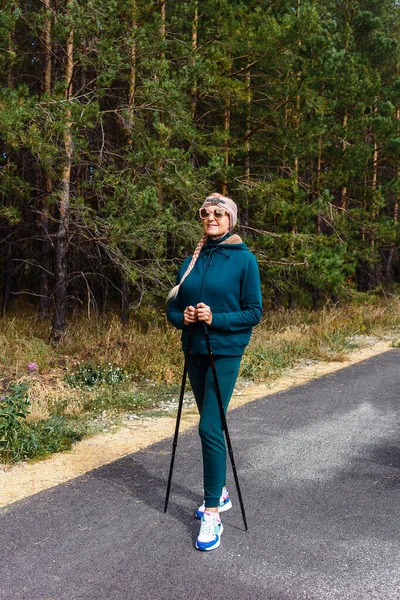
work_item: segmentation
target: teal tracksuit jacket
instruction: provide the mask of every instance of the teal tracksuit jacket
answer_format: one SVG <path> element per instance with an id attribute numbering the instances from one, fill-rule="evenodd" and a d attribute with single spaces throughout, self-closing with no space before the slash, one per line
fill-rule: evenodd
<path id="1" fill-rule="evenodd" d="M 183 312 L 188 305 L 196 306 L 200 301 L 211 307 L 212 322 L 209 328 L 209 336 L 214 355 L 235 356 L 242 356 L 250 338 L 253 326 L 260 322 L 262 311 L 262 303 L 259 271 L 256 259 L 238 235 L 228 233 L 222 240 L 215 242 L 210 240 L 205 244 L 193 269 L 183 283 L 176 298 L 169 303 L 167 310 L 167 318 L 177 328 L 182 330 L 182 340 L 183 350 L 186 350 L 188 339 L 188 327 L 183 325 Z M 191 355 L 203 355 L 208 353 L 202 327 L 194 327 L 191 351 Z M 178 274 L 177 282 L 179 282 L 191 259 L 189 256 L 184 262 Z"/>

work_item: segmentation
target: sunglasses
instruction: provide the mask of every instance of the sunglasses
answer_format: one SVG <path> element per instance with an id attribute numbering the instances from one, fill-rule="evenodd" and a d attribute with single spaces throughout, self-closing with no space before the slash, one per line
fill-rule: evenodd
<path id="1" fill-rule="evenodd" d="M 225 210 L 221 208 L 217 208 L 213 211 L 209 211 L 208 209 L 203 207 L 199 209 L 199 213 L 201 220 L 205 220 L 212 216 L 216 219 L 221 219 L 227 214 Z"/>

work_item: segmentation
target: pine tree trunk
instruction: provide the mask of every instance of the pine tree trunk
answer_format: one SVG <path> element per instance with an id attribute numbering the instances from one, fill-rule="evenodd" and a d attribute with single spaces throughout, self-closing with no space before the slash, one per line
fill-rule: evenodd
<path id="1" fill-rule="evenodd" d="M 52 19 L 51 0 L 42 0 L 45 7 L 45 18 L 43 32 L 43 51 L 44 55 L 43 60 L 44 65 L 43 72 L 43 88 L 44 94 L 50 94 L 51 90 L 52 68 L 52 58 L 51 60 L 52 52 Z"/>
<path id="2" fill-rule="evenodd" d="M 65 124 L 63 138 L 65 158 L 62 170 L 61 191 L 58 205 L 59 213 L 59 223 L 55 245 L 55 271 L 56 281 L 54 298 L 55 302 L 52 335 L 53 342 L 57 344 L 61 342 L 65 333 L 67 302 L 68 270 L 67 261 L 70 209 L 70 183 L 73 147 L 72 134 L 71 109 L 68 101 L 72 94 L 73 59 L 74 41 L 74 32 L 71 28 L 67 41 L 65 73 L 66 89 L 65 96 L 66 100 L 65 119 Z M 67 9 L 70 14 L 71 0 L 68 1 Z"/>
<path id="3" fill-rule="evenodd" d="M 11 294 L 12 284 L 12 249 L 11 244 L 7 244 L 7 252 L 3 260 L 3 271 L 1 295 L 2 299 L 1 312 L 0 316 L 3 317 L 6 315 L 8 308 Z M 11 31 L 8 43 L 9 57 L 10 57 L 7 74 L 7 82 L 10 89 L 14 89 L 14 75 L 13 71 L 14 61 L 13 57 L 15 56 L 14 50 L 13 33 Z M 6 157 L 7 169 L 11 170 L 11 152 L 6 143 Z M 5 239 L 7 236 L 5 233 Z"/>
<path id="4" fill-rule="evenodd" d="M 194 14 L 192 22 L 191 35 L 191 39 L 193 55 L 197 52 L 198 37 L 198 22 L 199 18 L 198 13 L 198 3 L 196 0 Z M 192 86 L 190 94 L 191 100 L 191 112 L 193 123 L 196 119 L 197 105 L 197 79 L 195 78 Z M 192 62 L 194 63 L 194 58 Z"/>
<path id="5" fill-rule="evenodd" d="M 50 312 L 50 276 L 52 265 L 52 245 L 50 241 L 49 204 L 49 197 L 52 193 L 53 185 L 49 171 L 45 169 L 44 185 L 45 191 L 41 201 L 39 223 L 41 235 L 41 265 L 39 294 L 40 298 L 39 309 L 39 317 L 42 318 L 48 317 Z M 52 71 L 52 62 L 51 58 L 52 48 L 52 23 L 51 0 L 43 0 L 46 12 L 43 35 L 44 68 L 43 75 L 43 92 L 46 96 L 51 94 Z"/>
<path id="6" fill-rule="evenodd" d="M 121 302 L 121 314 L 120 319 L 123 326 L 126 327 L 129 322 L 129 286 L 128 282 L 124 276 L 122 279 Z"/>
<path id="7" fill-rule="evenodd" d="M 9 244 L 7 253 L 3 260 L 3 269 L 2 288 L 1 292 L 2 298 L 1 315 L 3 318 L 6 314 L 8 309 L 11 293 L 12 287 L 12 250 Z"/>
<path id="8" fill-rule="evenodd" d="M 222 183 L 222 195 L 227 195 L 228 191 L 227 171 L 229 164 L 229 138 L 231 118 L 231 102 L 229 97 L 226 98 L 224 117 L 224 130 L 226 143 L 224 153 L 224 171 Z"/>
<path id="9" fill-rule="evenodd" d="M 295 307 L 295 298 L 293 293 L 291 292 L 289 292 L 288 295 L 288 310 L 293 311 Z"/>
<path id="10" fill-rule="evenodd" d="M 44 318 L 48 317 L 50 313 L 50 280 L 52 269 L 52 260 L 53 248 L 50 239 L 50 227 L 48 199 L 52 191 L 52 182 L 50 177 L 46 177 L 45 184 L 45 195 L 42 201 L 40 213 L 41 249 L 41 268 L 39 293 L 40 297 L 39 310 L 39 317 Z"/>
<path id="11" fill-rule="evenodd" d="M 246 103 L 247 114 L 246 115 L 246 136 L 245 147 L 244 182 L 248 189 L 250 188 L 251 169 L 250 160 L 250 155 L 251 147 L 250 143 L 251 123 L 251 77 L 250 66 L 246 70 L 246 90 L 247 94 Z M 246 194 L 243 203 L 241 221 L 244 226 L 247 227 L 249 222 L 249 211 L 248 198 Z M 246 228 L 244 231 L 244 237 L 246 237 Z"/>
<path id="12" fill-rule="evenodd" d="M 294 120 L 296 133 L 295 135 L 296 143 L 296 149 L 294 159 L 294 169 L 295 185 L 297 189 L 299 182 L 299 164 L 298 147 L 300 120 L 300 113 L 301 101 L 300 94 L 297 94 L 295 104 L 295 116 Z M 300 22 L 301 14 L 301 0 L 297 0 L 297 18 Z M 298 87 L 300 86 L 301 76 L 301 72 L 297 72 L 297 81 Z M 300 49 L 302 45 L 301 40 L 298 40 L 297 44 Z"/>
<path id="13" fill-rule="evenodd" d="M 390 248 L 386 263 L 385 270 L 385 275 L 390 282 L 393 278 L 392 269 L 393 262 L 396 252 L 398 255 L 398 249 L 395 243 Z M 396 192 L 393 209 L 393 221 L 396 227 L 398 226 L 399 218 L 399 196 L 398 192 Z M 400 124 L 400 109 L 396 109 L 396 119 Z M 397 177 L 400 182 L 400 164 L 398 164 L 397 169 Z"/>
<path id="14" fill-rule="evenodd" d="M 165 59 L 165 54 L 164 45 L 166 38 L 166 0 L 161 0 L 160 3 L 160 15 L 161 17 L 160 36 L 162 44 L 162 50 L 160 54 L 160 57 L 162 60 Z"/>
<path id="15" fill-rule="evenodd" d="M 320 138 L 319 144 L 317 161 L 316 178 L 316 189 L 314 189 L 314 201 L 316 198 L 316 193 L 319 193 L 320 187 L 321 174 L 322 160 L 322 141 Z M 316 213 L 315 220 L 316 230 L 316 234 L 318 237 L 321 233 L 321 215 Z"/>
<path id="16" fill-rule="evenodd" d="M 314 311 L 318 311 L 320 306 L 321 290 L 317 287 L 313 285 L 312 286 L 311 292 L 312 294 L 312 301 L 313 309 Z"/>
<path id="17" fill-rule="evenodd" d="M 14 58 L 15 54 L 14 49 L 14 33 L 15 32 L 11 31 L 9 36 L 8 45 L 9 64 L 8 68 L 7 77 L 7 83 L 9 88 L 13 90 L 14 84 L 14 72 L 13 74 Z"/>
<path id="18" fill-rule="evenodd" d="M 348 112 L 346 108 L 342 124 L 344 132 L 342 143 L 342 160 L 345 165 L 345 154 L 348 144 L 347 138 L 348 128 Z M 346 55 L 349 49 L 349 34 L 350 30 L 349 17 L 349 2 L 350 1 L 346 0 L 346 22 L 345 27 L 346 35 L 344 47 Z M 347 208 L 347 186 L 343 185 L 341 189 L 341 195 L 340 202 L 341 206 L 345 211 Z"/>
<path id="19" fill-rule="evenodd" d="M 344 133 L 342 143 L 342 160 L 345 165 L 345 155 L 348 143 L 347 140 L 347 130 L 348 116 L 348 112 L 346 111 L 344 116 L 342 126 L 343 124 Z M 347 210 L 347 186 L 343 185 L 341 189 L 341 198 L 340 203 L 343 210 Z"/>
<path id="20" fill-rule="evenodd" d="M 135 105 L 136 81 L 136 69 L 137 53 L 137 49 L 136 36 L 132 42 L 130 53 L 130 67 L 129 90 L 129 96 L 128 100 L 130 119 L 133 120 L 133 112 Z M 136 30 L 137 25 L 136 8 L 136 0 L 132 0 L 131 9 L 131 24 L 132 30 Z"/>
<path id="21" fill-rule="evenodd" d="M 159 176 L 156 186 L 157 190 L 157 194 L 160 210 L 164 204 L 163 174 L 165 167 L 165 161 L 161 154 L 160 157 L 157 161 L 157 169 Z M 166 0 L 160 0 L 160 14 L 161 18 L 160 37 L 162 49 L 160 55 L 161 61 L 165 60 L 165 56 L 166 26 Z M 159 111 L 159 115 L 160 123 L 164 123 L 164 110 L 162 107 Z M 165 139 L 164 141 L 163 136 L 160 131 L 158 135 L 160 143 L 160 146 L 165 144 Z"/>
<path id="22" fill-rule="evenodd" d="M 372 226 L 376 222 L 377 214 L 374 206 L 375 198 L 375 193 L 377 189 L 378 177 L 378 161 L 379 157 L 378 150 L 378 145 L 376 139 L 376 135 L 374 132 L 373 137 L 373 148 L 372 171 L 372 179 L 371 183 L 373 207 L 371 213 L 371 222 Z M 369 265 L 368 276 L 368 289 L 371 290 L 377 285 L 377 271 L 375 265 Z M 372 248 L 375 248 L 375 234 L 373 229 L 371 229 L 369 237 L 369 241 Z M 377 114 L 378 110 L 377 105 L 374 105 L 373 114 Z"/>
<path id="23" fill-rule="evenodd" d="M 272 300 L 273 304 L 273 309 L 276 310 L 280 309 L 281 307 L 281 294 L 279 290 L 275 285 L 273 288 L 273 296 Z"/>
<path id="24" fill-rule="evenodd" d="M 363 181 L 363 210 L 365 214 L 367 210 L 367 187 L 368 181 L 366 176 L 364 176 Z M 362 227 L 361 232 L 361 237 L 362 241 L 365 241 L 366 236 L 366 232 L 364 228 L 365 227 Z"/>

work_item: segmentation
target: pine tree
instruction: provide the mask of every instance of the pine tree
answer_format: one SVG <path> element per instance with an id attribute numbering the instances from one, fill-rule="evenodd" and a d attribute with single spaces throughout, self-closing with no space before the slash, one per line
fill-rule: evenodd
<path id="1" fill-rule="evenodd" d="M 28 294 L 40 316 L 52 315 L 54 342 L 62 340 L 69 311 L 82 307 L 90 316 L 119 300 L 123 322 L 138 305 L 164 306 L 165 290 L 173 283 L 178 257 L 191 250 L 202 229 L 195 219 L 196 210 L 204 195 L 216 190 L 229 194 L 239 203 L 240 232 L 258 255 L 265 294 L 275 305 L 301 303 L 315 308 L 353 288 L 367 290 L 400 281 L 399 239 L 400 112 L 399 99 L 399 6 L 391 0 L 298 0 L 269 3 L 262 1 L 193 0 L 150 3 L 139 0 L 88 1 L 4 0 L 0 17 L 0 84 L 0 269 L 3 315 L 15 295 Z"/>

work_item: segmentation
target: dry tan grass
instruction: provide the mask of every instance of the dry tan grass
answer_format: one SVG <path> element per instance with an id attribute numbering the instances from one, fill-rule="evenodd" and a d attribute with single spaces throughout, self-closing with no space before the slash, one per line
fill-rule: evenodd
<path id="1" fill-rule="evenodd" d="M 141 378 L 157 382 L 171 383 L 180 380 L 182 365 L 182 356 L 179 332 L 166 325 L 144 327 L 133 320 L 125 329 L 116 315 L 89 319 L 82 316 L 69 325 L 62 348 L 54 348 L 50 341 L 50 326 L 48 321 L 40 321 L 28 315 L 9 316 L 0 320 L 0 389 L 6 389 L 10 382 L 28 379 L 31 384 L 29 393 L 32 403 L 31 420 L 45 418 L 58 406 L 62 406 L 65 414 L 79 414 L 91 392 L 69 387 L 64 380 L 66 367 L 70 373 L 80 363 L 117 366 Z M 379 335 L 400 325 L 400 301 L 394 297 L 367 304 L 353 304 L 337 308 L 326 308 L 317 312 L 303 310 L 266 312 L 262 322 L 254 331 L 246 361 L 251 363 L 254 359 L 252 353 L 261 349 L 267 352 L 273 349 L 279 363 L 279 354 L 323 360 L 345 361 L 346 353 L 341 344 L 341 339 L 356 334 L 370 334 Z M 34 360 L 39 366 L 39 373 L 28 376 L 27 364 Z M 257 377 L 261 380 L 271 369 L 264 371 L 260 368 Z"/>
<path id="2" fill-rule="evenodd" d="M 150 327 L 144 331 L 132 322 L 127 328 L 123 327 L 116 316 L 107 322 L 98 322 L 97 327 L 92 327 L 86 323 L 78 323 L 74 326 L 69 328 L 65 341 L 65 351 L 73 355 L 74 361 L 91 362 L 98 364 L 108 363 L 125 368 L 131 372 L 146 376 L 156 381 L 173 382 L 180 366 L 181 360 L 179 333 L 170 327 Z M 82 345 L 82 339 L 93 340 L 90 344 Z"/>
<path id="3" fill-rule="evenodd" d="M 84 399 L 87 400 L 89 392 L 83 395 L 81 390 L 72 388 L 60 378 L 56 375 L 44 376 L 35 373 L 30 375 L 26 375 L 19 378 L 15 383 L 29 383 L 28 395 L 30 407 L 30 412 L 27 417 L 28 423 L 33 423 L 48 419 L 53 414 L 55 407 L 63 406 L 63 413 L 67 415 L 76 415 L 82 413 Z"/>

